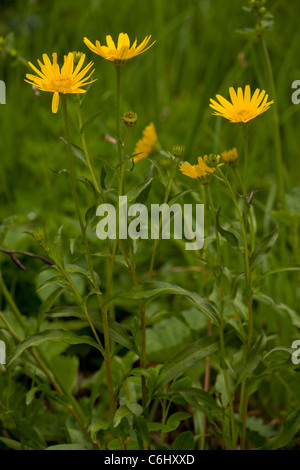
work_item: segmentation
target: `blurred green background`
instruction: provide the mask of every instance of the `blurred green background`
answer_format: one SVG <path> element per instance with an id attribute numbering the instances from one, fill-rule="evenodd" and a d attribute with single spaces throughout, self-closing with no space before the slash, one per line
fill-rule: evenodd
<path id="1" fill-rule="evenodd" d="M 186 145 L 186 160 L 195 163 L 198 156 L 236 146 L 242 156 L 242 142 L 240 128 L 222 119 L 213 116 L 208 101 L 218 93 L 228 98 L 228 86 L 249 86 L 268 90 L 263 57 L 255 36 L 238 33 L 239 29 L 254 26 L 252 17 L 242 8 L 247 0 L 123 0 L 87 0 L 83 2 L 71 0 L 21 0 L 17 1 L 1 0 L 0 35 L 5 38 L 0 43 L 0 79 L 5 81 L 7 89 L 6 105 L 0 105 L 0 221 L 12 215 L 17 217 L 5 240 L 5 248 L 40 250 L 24 232 L 33 230 L 34 226 L 46 224 L 50 237 L 64 224 L 65 241 L 77 235 L 68 174 L 59 171 L 68 167 L 67 148 L 60 138 L 65 134 L 61 106 L 56 116 L 51 111 L 52 93 L 41 93 L 39 98 L 24 80 L 27 71 L 26 60 L 35 63 L 45 53 L 57 52 L 61 63 L 64 54 L 74 50 L 86 52 L 88 60 L 94 60 L 96 81 L 85 96 L 83 111 L 85 120 L 97 112 L 102 112 L 86 129 L 88 145 L 99 175 L 104 160 L 117 162 L 117 149 L 105 140 L 105 133 L 114 136 L 115 126 L 114 70 L 110 63 L 92 53 L 83 43 L 83 37 L 103 42 L 109 33 L 115 40 L 120 32 L 128 33 L 132 40 L 137 36 L 139 43 L 149 33 L 156 42 L 150 50 L 129 62 L 122 71 L 121 113 L 133 109 L 138 115 L 138 123 L 133 130 L 129 147 L 131 152 L 149 121 L 154 122 L 163 150 L 171 150 L 174 144 Z M 299 150 L 300 106 L 291 104 L 292 82 L 300 79 L 300 31 L 299 26 L 300 0 L 273 0 L 268 2 L 268 7 L 274 16 L 274 27 L 266 36 L 275 76 L 283 149 L 285 189 L 295 209 L 295 221 L 299 214 Z M 250 148 L 249 187 L 257 190 L 259 205 L 257 213 L 258 239 L 270 231 L 276 222 L 270 215 L 276 207 L 277 192 L 274 143 L 271 110 L 253 121 L 249 127 Z M 171 266 L 196 263 L 191 254 L 182 254 L 173 243 L 162 244 L 157 257 L 162 268 L 161 279 L 177 283 L 208 296 L 213 289 L 213 278 L 204 281 L 201 273 L 166 273 Z M 2 269 L 9 286 L 24 314 L 37 312 L 40 299 L 34 295 L 35 286 L 33 276 L 42 265 L 38 260 L 25 260 L 30 274 L 21 272 L 6 256 L 1 255 Z M 165 360 L 167 350 L 159 349 L 164 342 L 170 344 L 170 356 L 189 338 L 176 316 L 186 312 L 163 299 L 158 306 L 162 316 L 172 309 L 173 317 L 168 316 L 161 330 L 149 331 L 149 351 L 153 360 Z M 276 344 L 290 345 L 298 330 L 294 327 L 300 319 L 294 312 L 278 308 L 275 316 L 273 308 L 255 303 L 257 328 L 281 332 Z M 296 310 L 299 304 L 299 273 L 290 273 L 281 277 L 271 277 L 265 285 L 274 297 Z M 295 263 L 295 248 L 290 241 L 283 221 L 280 227 L 286 265 Z M 150 162 L 139 163 L 128 177 L 131 185 L 144 179 Z M 284 403 L 286 397 L 273 379 L 270 419 L 277 405 Z M 70 97 L 71 130 L 74 143 L 81 145 L 77 128 L 75 101 Z M 205 320 L 187 310 L 186 318 L 193 332 L 206 328 Z M 238 270 L 242 262 L 227 246 L 222 255 L 233 270 Z M 213 195 L 229 218 L 228 203 L 218 188 L 216 181 L 212 181 Z M 149 250 L 138 251 L 138 259 L 142 273 L 148 270 Z M 163 201 L 163 187 L 155 183 L 150 196 L 153 202 Z M 270 269 L 278 266 L 280 242 L 264 267 Z M 117 286 L 130 289 L 132 283 L 121 270 Z M 84 208 L 92 204 L 91 195 L 80 188 L 80 195 Z M 196 187 L 195 183 L 178 174 L 178 181 L 186 187 Z M 77 172 L 87 175 L 85 167 L 76 159 Z M 170 331 L 179 337 L 178 343 L 167 336 Z M 261 402 L 265 400 L 265 389 L 259 391 Z M 94 237 L 94 246 L 101 250 L 100 242 Z M 292 326 L 291 315 L 297 320 Z"/>
<path id="2" fill-rule="evenodd" d="M 83 2 L 37 0 L 1 1 L 0 37 L 12 33 L 11 42 L 18 55 L 34 63 L 45 53 L 57 52 L 62 60 L 63 54 L 75 50 L 84 51 L 89 59 L 95 62 L 97 80 L 86 98 L 84 113 L 87 118 L 101 109 L 101 115 L 87 131 L 92 155 L 108 156 L 112 151 L 103 138 L 105 132 L 114 134 L 114 71 L 110 65 L 87 49 L 82 40 L 85 35 L 92 41 L 98 39 L 103 42 L 107 33 L 115 38 L 122 31 L 141 40 L 150 33 L 157 44 L 146 53 L 129 62 L 123 71 L 121 112 L 133 109 L 138 113 L 139 121 L 131 141 L 132 149 L 144 126 L 151 121 L 155 123 L 163 149 L 170 149 L 176 143 L 186 144 L 187 148 L 186 158 L 194 163 L 197 156 L 237 145 L 240 149 L 240 134 L 232 124 L 211 116 L 208 99 L 218 93 L 228 96 L 228 87 L 249 84 L 253 88 L 266 88 L 263 62 L 256 38 L 237 33 L 238 28 L 253 26 L 252 19 L 242 8 L 246 1 L 236 0 L 193 0 L 168 2 L 161 0 L 131 0 L 117 1 L 87 0 Z M 39 99 L 23 80 L 27 70 L 23 63 L 3 51 L 0 55 L 0 78 L 7 84 L 7 104 L 0 107 L 1 137 L 0 141 L 1 163 L 0 183 L 1 217 L 14 213 L 41 216 L 51 220 L 53 213 L 58 216 L 54 201 L 60 201 L 60 212 L 68 209 L 68 189 L 65 183 L 65 175 L 54 175 L 49 169 L 58 170 L 67 166 L 64 144 L 58 140 L 63 133 L 62 113 L 51 114 L 51 93 L 42 93 Z M 300 107 L 291 104 L 291 82 L 300 78 L 300 63 L 297 59 L 300 42 L 298 25 L 299 1 L 290 0 L 289 5 L 283 0 L 268 2 L 275 19 L 275 26 L 267 37 L 276 80 L 284 146 L 285 178 L 289 189 L 297 184 L 299 115 Z M 250 132 L 255 138 L 251 144 L 250 181 L 255 182 L 256 187 L 274 184 L 274 150 L 272 136 L 271 120 L 263 117 L 253 123 Z"/>

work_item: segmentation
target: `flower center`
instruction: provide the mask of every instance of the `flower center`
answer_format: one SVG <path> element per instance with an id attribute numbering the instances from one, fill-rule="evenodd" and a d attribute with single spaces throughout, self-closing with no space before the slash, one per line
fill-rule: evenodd
<path id="1" fill-rule="evenodd" d="M 244 121 L 248 119 L 249 119 L 250 115 L 249 110 L 244 110 L 246 109 L 238 111 L 236 113 L 236 120 L 243 122 Z"/>
<path id="2" fill-rule="evenodd" d="M 60 93 L 68 93 L 68 92 L 72 86 L 72 82 L 70 78 L 58 78 L 54 80 L 53 79 L 52 84 L 53 88 Z"/>

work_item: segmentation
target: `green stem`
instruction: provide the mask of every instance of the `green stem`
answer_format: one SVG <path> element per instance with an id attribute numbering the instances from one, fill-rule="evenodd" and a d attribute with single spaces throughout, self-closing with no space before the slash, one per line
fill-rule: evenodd
<path id="1" fill-rule="evenodd" d="M 152 277 L 156 253 L 159 241 L 159 239 L 155 239 L 153 245 L 149 270 L 149 281 L 150 281 Z M 173 173 L 170 177 L 165 193 L 163 204 L 167 204 L 172 187 L 173 181 L 176 173 L 173 169 Z M 161 230 L 162 224 L 162 213 L 160 214 L 159 229 L 159 235 Z"/>
<path id="2" fill-rule="evenodd" d="M 247 198 L 247 189 L 248 169 L 248 160 L 249 152 L 248 139 L 247 124 L 242 124 L 243 137 L 244 145 L 244 177 L 243 190 L 243 194 L 246 201 Z"/>
<path id="3" fill-rule="evenodd" d="M 249 253 L 247 236 L 246 221 L 239 208 L 235 195 L 227 178 L 219 168 L 218 170 L 231 194 L 232 199 L 237 211 L 242 231 L 242 235 L 244 248 L 244 257 L 245 275 L 246 293 L 248 310 L 249 324 L 249 329 L 246 343 L 247 349 L 247 358 L 250 352 L 253 334 L 253 297 L 251 287 L 251 275 L 249 259 Z M 241 385 L 241 394 L 240 417 L 242 422 L 241 443 L 241 448 L 244 449 L 246 440 L 246 427 L 248 403 L 248 394 L 246 386 L 246 378 Z"/>
<path id="4" fill-rule="evenodd" d="M 218 288 L 219 310 L 220 321 L 219 328 L 219 333 L 221 353 L 223 363 L 222 368 L 224 379 L 230 410 L 231 429 L 232 435 L 232 445 L 233 449 L 235 448 L 236 438 L 235 424 L 234 409 L 233 400 L 230 388 L 227 370 L 225 360 L 226 354 L 225 350 L 224 331 L 224 323 L 223 300 L 223 296 L 222 287 L 220 281 L 218 281 Z M 213 200 L 209 186 L 206 186 L 209 204 L 213 215 L 213 221 L 216 238 L 217 250 L 217 255 L 218 265 L 221 266 L 222 262 L 221 248 L 219 234 L 217 227 L 216 213 L 214 205 Z"/>
<path id="5" fill-rule="evenodd" d="M 122 158 L 121 138 L 120 136 L 120 101 L 121 81 L 121 67 L 117 65 L 115 66 L 116 76 L 116 134 L 118 146 L 119 163 L 121 166 Z"/>
<path id="6" fill-rule="evenodd" d="M 140 367 L 144 369 L 146 368 L 146 308 L 141 300 L 139 302 L 140 316 L 141 320 L 142 340 L 140 360 Z M 132 251 L 131 249 L 129 254 L 130 258 L 130 270 L 134 284 L 134 285 L 138 285 L 138 279 L 136 273 L 135 265 Z M 146 380 L 143 374 L 141 378 L 142 390 L 142 404 L 144 409 L 145 409 L 147 402 L 146 384 Z"/>
<path id="7" fill-rule="evenodd" d="M 97 296 L 102 313 L 103 326 L 104 330 L 105 350 L 104 358 L 105 360 L 107 381 L 110 401 L 112 411 L 114 414 L 117 408 L 114 396 L 112 383 L 110 347 L 109 331 L 107 313 L 107 309 L 103 308 L 103 300 L 101 295 L 99 292 L 99 288 L 96 281 L 95 276 L 90 257 L 89 246 L 80 210 L 76 188 L 76 182 L 74 164 L 74 158 L 71 145 L 69 121 L 68 116 L 66 96 L 62 95 L 62 101 L 67 141 L 68 143 L 70 167 L 70 174 L 72 193 L 78 219 L 80 226 L 85 248 L 85 255 L 92 281 L 94 287 L 97 293 Z M 96 339 L 99 345 L 100 341 L 98 335 L 96 333 Z M 90 324 L 92 324 L 90 318 L 88 317 Z M 95 328 L 93 328 L 93 333 L 95 334 Z M 86 308 L 84 312 L 88 312 Z"/>
<path id="8" fill-rule="evenodd" d="M 77 99 L 77 107 L 78 115 L 79 131 L 80 133 L 83 150 L 85 155 L 88 166 L 93 182 L 95 188 L 98 193 L 101 194 L 101 191 L 96 178 L 95 175 L 93 167 L 91 163 L 91 162 L 88 150 L 85 137 L 85 134 L 82 128 L 82 122 L 81 107 L 80 98 L 78 94 Z"/>
<path id="9" fill-rule="evenodd" d="M 122 154 L 122 145 L 120 133 L 120 102 L 121 80 L 121 68 L 119 65 L 115 65 L 116 81 L 116 134 L 118 151 L 119 165 L 119 184 L 118 197 L 122 194 L 123 183 L 124 173 L 124 169 Z M 116 232 L 116 236 L 113 242 L 113 246 L 112 251 L 110 267 L 108 275 L 107 293 L 109 299 L 112 295 L 112 291 L 113 275 L 115 258 L 117 250 L 118 242 L 118 223 L 117 221 Z M 118 200 L 118 208 L 119 206 L 119 198 Z"/>

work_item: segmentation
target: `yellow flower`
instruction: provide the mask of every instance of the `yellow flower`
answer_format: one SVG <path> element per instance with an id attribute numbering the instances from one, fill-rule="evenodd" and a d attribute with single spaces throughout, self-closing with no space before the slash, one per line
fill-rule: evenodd
<path id="1" fill-rule="evenodd" d="M 219 164 L 219 163 L 221 156 L 219 155 L 209 154 L 211 155 L 205 155 L 203 158 L 204 163 L 209 167 L 213 168 L 217 168 L 215 167 L 220 166 L 224 163 Z"/>
<path id="2" fill-rule="evenodd" d="M 152 122 L 144 128 L 143 132 L 143 136 L 137 143 L 134 150 L 132 160 L 135 164 L 141 160 L 145 159 L 154 154 L 160 150 L 160 146 L 154 124 Z"/>
<path id="3" fill-rule="evenodd" d="M 233 167 L 235 167 L 237 163 L 238 157 L 238 153 L 236 148 L 231 148 L 233 149 L 227 150 L 221 153 L 222 158 L 224 162 Z"/>
<path id="4" fill-rule="evenodd" d="M 136 38 L 134 42 L 130 48 L 130 40 L 127 34 L 120 33 L 118 39 L 117 48 L 111 36 L 107 34 L 106 39 L 107 45 L 101 45 L 99 41 L 96 41 L 95 45 L 88 39 L 85 36 L 84 42 L 91 51 L 111 62 L 119 65 L 149 49 L 155 42 L 155 40 L 150 46 L 146 47 L 151 39 L 151 35 L 146 37 L 138 47 Z"/>
<path id="5" fill-rule="evenodd" d="M 231 103 L 220 95 L 216 95 L 219 103 L 210 98 L 210 105 L 215 111 L 214 115 L 222 116 L 232 122 L 237 123 L 246 123 L 268 110 L 273 101 L 267 102 L 268 96 L 264 90 L 261 91 L 257 88 L 251 99 L 251 92 L 250 87 L 248 84 L 245 88 L 244 95 L 241 87 L 238 88 L 237 93 L 232 86 L 229 90 L 231 99 Z"/>
<path id="6" fill-rule="evenodd" d="M 180 171 L 185 175 L 189 177 L 197 180 L 201 183 L 204 184 L 208 184 L 211 178 L 215 171 L 215 168 L 208 166 L 201 157 L 198 157 L 198 164 L 194 165 L 192 165 L 188 162 L 181 163 L 179 167 Z M 206 155 L 204 158 L 207 157 Z"/>
<path id="7" fill-rule="evenodd" d="M 53 60 L 52 64 L 47 54 L 43 54 L 43 59 L 44 63 L 38 60 L 38 63 L 41 70 L 38 70 L 31 62 L 27 62 L 37 75 L 26 74 L 26 82 L 34 86 L 40 90 L 54 93 L 52 103 L 52 112 L 56 114 L 59 103 L 59 94 L 80 93 L 84 93 L 87 91 L 80 88 L 96 80 L 88 81 L 94 71 L 92 71 L 86 78 L 85 76 L 94 64 L 91 61 L 85 68 L 81 70 L 85 58 L 85 54 L 82 54 L 74 70 L 74 53 L 70 52 L 67 56 L 64 56 L 64 63 L 60 70 L 60 68 L 57 62 L 57 53 L 52 53 Z"/>

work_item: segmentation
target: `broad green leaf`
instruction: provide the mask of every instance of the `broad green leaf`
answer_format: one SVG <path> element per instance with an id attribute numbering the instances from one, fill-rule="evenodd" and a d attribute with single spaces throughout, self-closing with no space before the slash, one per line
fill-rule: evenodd
<path id="1" fill-rule="evenodd" d="M 84 152 L 81 148 L 74 144 L 71 144 L 72 150 L 73 151 L 73 155 L 81 161 L 84 165 L 88 165 L 87 164 Z M 68 144 L 67 140 L 63 137 L 60 137 L 60 141 L 61 139 L 65 144 L 69 145 Z"/>
<path id="2" fill-rule="evenodd" d="M 149 361 L 164 362 L 172 356 L 189 341 L 191 333 L 189 329 L 182 321 L 175 317 L 169 317 L 149 328 L 147 328 L 147 357 Z"/>
<path id="3" fill-rule="evenodd" d="M 211 355 L 218 351 L 220 347 L 219 343 L 219 339 L 218 335 L 202 338 L 194 342 L 185 348 L 177 354 L 169 361 L 164 364 L 160 371 L 158 384 L 163 385 L 170 381 L 183 372 L 188 368 L 198 363 L 198 362 L 206 357 Z"/>
<path id="4" fill-rule="evenodd" d="M 140 416 L 143 411 L 142 407 L 139 405 L 135 404 L 131 404 L 130 408 L 130 410 L 128 405 L 129 404 L 120 406 L 115 414 L 113 421 L 113 426 L 114 428 L 118 426 L 124 417 L 131 415 L 136 415 Z"/>
<path id="5" fill-rule="evenodd" d="M 131 203 L 135 201 L 141 203 L 145 203 L 152 185 L 153 177 L 149 177 L 151 178 L 146 179 L 139 185 L 134 189 L 133 189 L 127 193 L 127 197 L 128 203 Z"/>
<path id="6" fill-rule="evenodd" d="M 133 424 L 137 439 L 139 446 L 141 450 L 148 448 L 151 438 L 147 423 L 144 417 L 142 416 L 135 416 L 133 422 Z"/>
<path id="7" fill-rule="evenodd" d="M 191 292 L 179 286 L 163 282 L 147 282 L 142 286 L 135 287 L 129 291 L 119 292 L 114 298 L 127 298 L 136 300 L 143 299 L 152 300 L 161 295 L 179 295 L 185 297 L 203 313 L 215 324 L 218 325 L 219 323 L 218 313 L 216 307 L 212 302 L 195 292 Z"/>
<path id="8" fill-rule="evenodd" d="M 4 443 L 9 449 L 16 450 L 22 450 L 22 446 L 21 443 L 15 440 L 8 438 L 0 437 L 0 442 Z"/>
<path id="9" fill-rule="evenodd" d="M 220 207 L 216 213 L 216 223 L 218 232 L 226 239 L 230 246 L 231 246 L 234 248 L 238 248 L 239 245 L 237 237 L 231 232 L 222 228 L 219 222 L 220 213 L 221 207 Z"/>
<path id="10" fill-rule="evenodd" d="M 191 431 L 186 431 L 177 436 L 172 446 L 173 450 L 194 450 L 195 446 L 195 442 L 193 434 Z"/>
<path id="11" fill-rule="evenodd" d="M 282 267 L 275 269 L 270 270 L 265 272 L 261 275 L 257 277 L 257 278 L 253 280 L 253 285 L 259 285 L 262 280 L 272 275 L 273 275 L 285 272 L 293 272 L 298 271 L 300 270 L 300 266 L 299 265 L 295 265 L 293 266 L 288 266 Z"/>
<path id="12" fill-rule="evenodd" d="M 284 311 L 288 313 L 293 324 L 295 326 L 300 329 L 300 315 L 294 310 L 285 304 L 281 302 L 277 302 L 269 295 L 267 293 L 259 292 L 260 293 L 255 293 L 254 298 L 263 302 L 268 303 L 277 311 L 280 312 Z"/>
<path id="13" fill-rule="evenodd" d="M 88 430 L 91 434 L 92 441 L 96 443 L 96 441 L 97 433 L 101 430 L 105 430 L 109 427 L 109 423 L 104 420 L 105 419 L 99 418 L 90 425 Z"/>
<path id="14" fill-rule="evenodd" d="M 181 421 L 187 420 L 188 419 L 192 416 L 190 413 L 184 412 L 175 412 L 169 417 L 165 426 L 163 426 L 163 431 L 166 432 L 170 432 L 177 429 L 179 426 Z"/>
<path id="15" fill-rule="evenodd" d="M 113 320 L 109 319 L 109 328 L 110 338 L 114 341 L 124 346 L 128 349 L 137 352 L 134 342 L 132 338 L 127 332 L 123 326 Z M 66 307 L 64 308 L 59 308 L 48 312 L 48 315 L 54 318 L 67 318 L 74 317 L 86 320 L 85 312 L 79 307 Z M 88 308 L 88 312 L 93 324 L 99 331 L 103 332 L 103 326 L 101 314 L 100 310 L 96 309 Z"/>
<path id="16" fill-rule="evenodd" d="M 251 269 L 258 265 L 267 254 L 273 246 L 275 243 L 278 237 L 278 227 L 276 226 L 274 230 L 265 237 L 259 242 L 250 258 L 250 265 Z"/>
<path id="17" fill-rule="evenodd" d="M 275 437 L 269 440 L 266 444 L 259 448 L 259 450 L 272 450 L 281 449 L 289 444 L 289 443 L 300 429 L 300 410 L 298 409 L 290 414 L 286 420 L 280 433 Z"/>
<path id="18" fill-rule="evenodd" d="M 258 365 L 262 360 L 264 350 L 266 343 L 266 337 L 264 333 L 263 333 L 258 337 L 256 342 L 252 348 L 247 360 L 246 365 L 243 366 L 240 374 L 238 380 L 237 384 L 239 384 L 244 380 L 252 375 Z"/>
<path id="19" fill-rule="evenodd" d="M 13 350 L 8 363 L 8 367 L 27 349 L 31 347 L 35 347 L 48 341 L 61 342 L 74 345 L 75 344 L 87 344 L 101 351 L 100 347 L 97 344 L 91 337 L 87 336 L 79 336 L 72 331 L 62 330 L 54 330 L 45 330 L 39 333 L 29 336 L 23 341 Z"/>
<path id="20" fill-rule="evenodd" d="M 218 419 L 222 419 L 223 413 L 223 409 L 219 406 L 211 395 L 203 390 L 198 388 L 192 387 L 182 387 L 176 392 L 180 395 L 189 403 L 194 407 L 199 409 L 207 414 L 210 413 Z"/>

